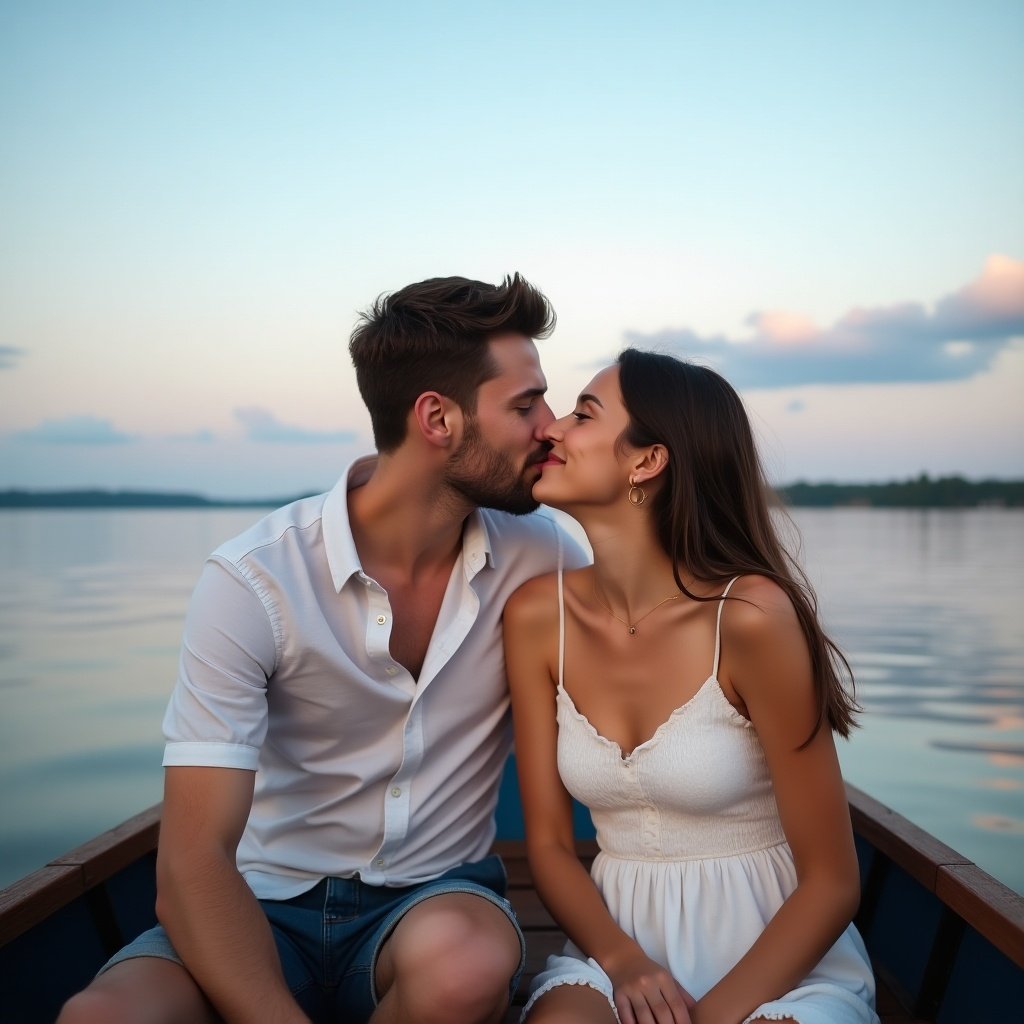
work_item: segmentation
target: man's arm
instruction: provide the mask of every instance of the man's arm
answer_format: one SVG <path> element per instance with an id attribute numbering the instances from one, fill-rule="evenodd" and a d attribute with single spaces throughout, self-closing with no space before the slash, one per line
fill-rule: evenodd
<path id="1" fill-rule="evenodd" d="M 240 769 L 201 767 L 168 767 L 165 773 L 165 795 L 157 864 L 157 914 L 185 966 L 227 1023 L 259 1021 L 263 1024 L 308 1024 L 308 1020 L 287 989 L 269 924 L 256 899 L 236 867 L 235 853 L 251 807 L 255 772 Z"/>

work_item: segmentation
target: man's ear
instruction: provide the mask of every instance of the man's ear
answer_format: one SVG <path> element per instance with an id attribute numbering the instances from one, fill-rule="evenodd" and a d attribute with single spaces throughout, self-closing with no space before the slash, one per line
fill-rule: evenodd
<path id="1" fill-rule="evenodd" d="M 638 485 L 654 480 L 664 473 L 669 463 L 669 454 L 667 448 L 659 442 L 637 452 L 632 477 Z"/>
<path id="2" fill-rule="evenodd" d="M 410 413 L 410 429 L 415 429 L 418 433 L 429 445 L 440 448 L 449 448 L 457 444 L 462 434 L 464 423 L 464 415 L 457 403 L 437 392 L 429 391 L 418 396 Z"/>

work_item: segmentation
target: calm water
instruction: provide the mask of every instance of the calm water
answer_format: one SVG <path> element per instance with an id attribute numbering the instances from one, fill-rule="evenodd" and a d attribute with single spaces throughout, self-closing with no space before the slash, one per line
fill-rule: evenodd
<path id="1" fill-rule="evenodd" d="M 1016 889 L 1024 889 L 1024 511 L 850 510 L 797 510 L 805 563 L 818 589 L 825 621 L 852 659 L 866 713 L 856 737 L 840 749 L 848 779 L 909 817 Z M 183 612 L 205 554 L 259 517 L 259 511 L 0 511 L 0 880 L 1 886 L 161 798 L 160 719 L 174 678 Z"/>

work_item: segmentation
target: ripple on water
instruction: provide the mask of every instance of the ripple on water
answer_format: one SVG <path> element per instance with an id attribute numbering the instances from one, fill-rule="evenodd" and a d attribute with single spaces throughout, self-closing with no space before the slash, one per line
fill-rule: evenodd
<path id="1" fill-rule="evenodd" d="M 1011 763 L 1019 763 L 1024 765 L 1024 744 L 1008 743 L 1004 744 L 988 741 L 981 741 L 973 743 L 938 739 L 932 739 L 929 744 L 937 749 L 998 756 L 1002 758 L 1009 759 Z"/>
<path id="2" fill-rule="evenodd" d="M 1006 816 L 995 814 L 977 814 L 971 819 L 975 826 L 985 831 L 1011 835 L 1024 835 L 1024 821 Z"/>

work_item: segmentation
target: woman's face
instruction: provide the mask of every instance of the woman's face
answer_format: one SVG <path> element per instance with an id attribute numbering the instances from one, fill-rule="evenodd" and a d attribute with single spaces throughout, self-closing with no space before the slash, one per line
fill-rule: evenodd
<path id="1" fill-rule="evenodd" d="M 552 448 L 547 460 L 541 464 L 541 478 L 534 484 L 533 495 L 536 500 L 555 508 L 568 508 L 581 505 L 598 505 L 624 500 L 629 486 L 626 452 L 619 439 L 628 425 L 628 415 L 621 396 L 618 365 L 612 365 L 599 372 L 580 394 L 573 412 L 554 421 L 544 433 Z"/>

